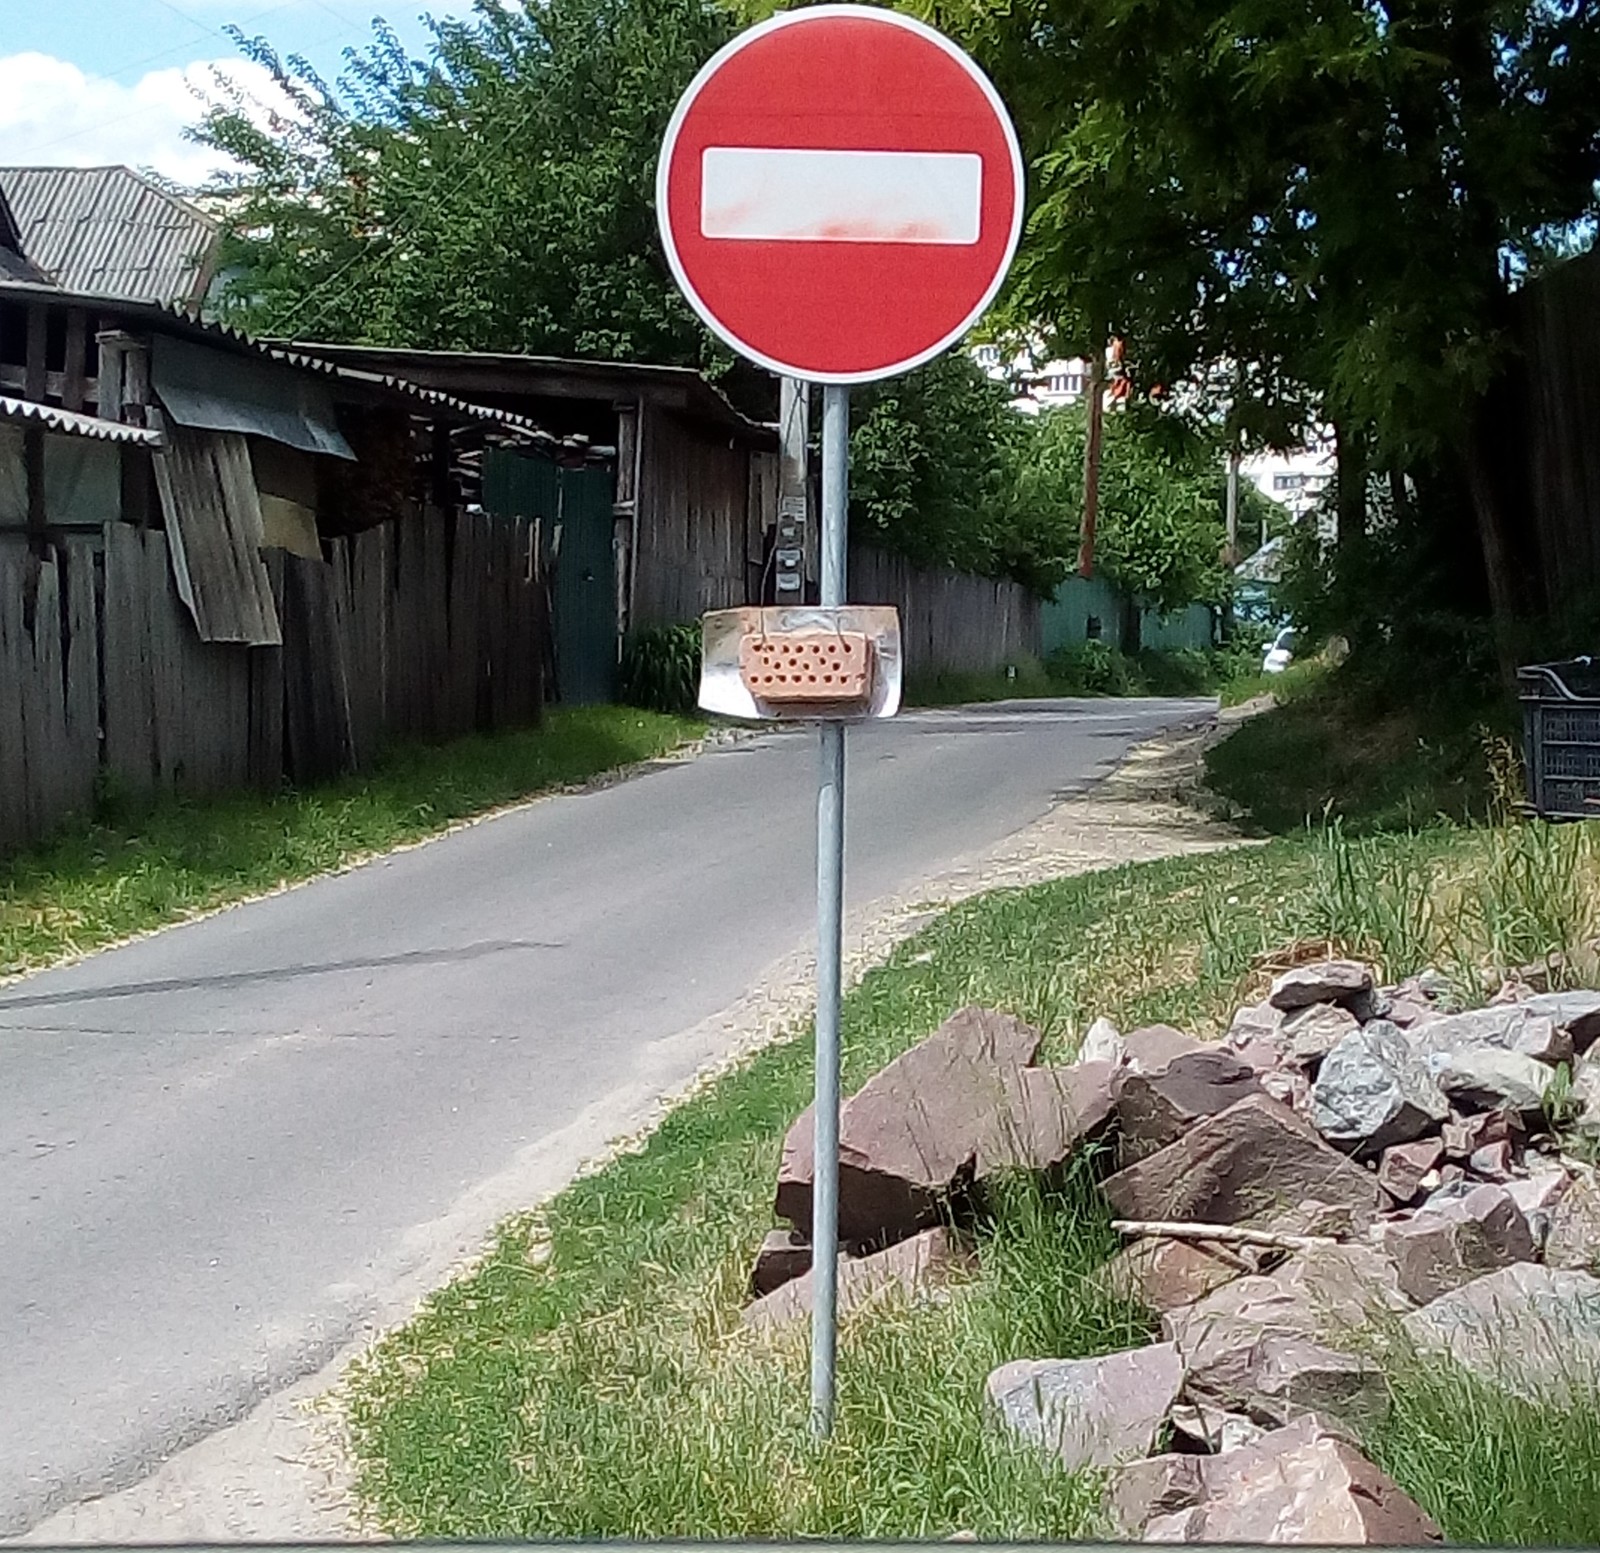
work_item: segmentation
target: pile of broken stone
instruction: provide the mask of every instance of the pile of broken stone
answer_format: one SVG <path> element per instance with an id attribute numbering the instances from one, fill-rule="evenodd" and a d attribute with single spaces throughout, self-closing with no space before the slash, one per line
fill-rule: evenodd
<path id="1" fill-rule="evenodd" d="M 1542 992 L 1511 982 L 1488 1008 L 1451 1012 L 1445 981 L 1429 973 L 1387 988 L 1355 961 L 1326 961 L 1285 971 L 1262 1003 L 1240 1009 L 1222 1041 L 1203 1042 L 1165 1025 L 1121 1033 L 1097 1020 L 1070 1066 L 1039 1066 L 1040 1034 L 1008 1014 L 968 1008 L 879 1072 L 842 1106 L 840 1141 L 840 1313 L 893 1292 L 923 1298 L 975 1263 L 966 1226 L 995 1178 L 1019 1170 L 1057 1177 L 1086 1148 L 1104 1164 L 1099 1185 L 1128 1244 L 1102 1271 L 1110 1288 L 1159 1314 L 1162 1342 L 1093 1359 L 1018 1359 L 990 1375 L 986 1396 L 996 1422 L 1076 1468 L 1109 1469 L 1109 1509 L 1119 1534 L 1143 1540 L 1412 1543 L 1439 1539 L 1438 1527 L 1357 1445 L 1390 1401 L 1384 1354 L 1444 1352 L 1489 1383 L 1531 1398 L 1554 1397 L 1600 1373 L 1600 1188 L 1590 1167 L 1567 1154 L 1545 1110 L 1556 1095 L 1567 1122 L 1600 1130 L 1600 1063 L 1584 1056 L 1600 1034 L 1600 992 Z M 791 1228 L 769 1234 L 756 1261 L 745 1322 L 763 1329 L 809 1312 L 812 1122 L 809 1109 L 787 1134 L 775 1207 Z"/>

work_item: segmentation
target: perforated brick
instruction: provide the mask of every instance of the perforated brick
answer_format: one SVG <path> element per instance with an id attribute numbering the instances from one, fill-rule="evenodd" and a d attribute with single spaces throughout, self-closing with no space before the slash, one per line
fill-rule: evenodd
<path id="1" fill-rule="evenodd" d="M 798 634 L 747 635 L 740 644 L 740 674 L 747 689 L 759 700 L 776 703 L 865 702 L 871 696 L 871 661 L 869 640 L 863 632 L 810 632 Z"/>

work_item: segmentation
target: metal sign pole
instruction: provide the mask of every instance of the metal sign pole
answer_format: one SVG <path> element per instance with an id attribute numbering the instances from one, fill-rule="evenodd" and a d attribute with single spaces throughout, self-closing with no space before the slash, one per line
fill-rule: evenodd
<path id="1" fill-rule="evenodd" d="M 832 720 L 821 725 L 817 824 L 818 936 L 815 1076 L 812 1265 L 813 1318 L 811 1367 L 812 1433 L 821 1439 L 831 1433 L 834 1411 L 837 1303 L 840 1030 L 844 832 L 845 726 Z M 825 607 L 843 606 L 845 599 L 848 483 L 848 387 L 841 385 L 823 386 L 820 604 Z"/>

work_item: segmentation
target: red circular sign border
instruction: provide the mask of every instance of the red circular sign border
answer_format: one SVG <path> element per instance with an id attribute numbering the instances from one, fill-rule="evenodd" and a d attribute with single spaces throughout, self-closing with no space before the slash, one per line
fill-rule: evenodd
<path id="1" fill-rule="evenodd" d="M 777 374 L 816 383 L 850 385 L 897 377 L 931 360 L 967 333 L 993 302 L 1008 273 L 1020 240 L 1025 204 L 1024 166 L 1015 128 L 999 94 L 987 76 L 965 52 L 940 32 L 913 18 L 876 6 L 852 4 L 818 4 L 780 13 L 731 39 L 701 68 L 681 98 L 666 128 L 657 168 L 656 189 L 658 226 L 672 274 L 684 295 L 704 325 L 739 354 Z M 883 367 L 844 373 L 826 373 L 801 369 L 764 354 L 725 327 L 702 300 L 682 264 L 670 223 L 668 198 L 670 169 L 680 130 L 704 87 L 732 57 L 768 34 L 781 28 L 841 17 L 897 26 L 935 45 L 955 61 L 977 85 L 996 116 L 1010 155 L 1013 178 L 1013 205 L 1011 227 L 997 271 L 979 301 L 957 327 L 922 352 Z"/>

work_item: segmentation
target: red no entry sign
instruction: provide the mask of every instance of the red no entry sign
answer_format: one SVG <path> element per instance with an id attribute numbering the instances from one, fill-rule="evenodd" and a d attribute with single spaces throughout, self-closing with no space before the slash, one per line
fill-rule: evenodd
<path id="1" fill-rule="evenodd" d="M 907 371 L 957 340 L 980 316 L 999 288 L 1016 247 L 1022 216 L 1022 163 L 1014 131 L 994 87 L 967 56 L 934 30 L 894 12 L 853 5 L 821 5 L 781 15 L 735 38 L 695 77 L 669 124 L 657 175 L 658 211 L 667 254 L 678 282 L 706 324 L 740 353 L 781 374 L 827 383 L 861 382 Z"/>

